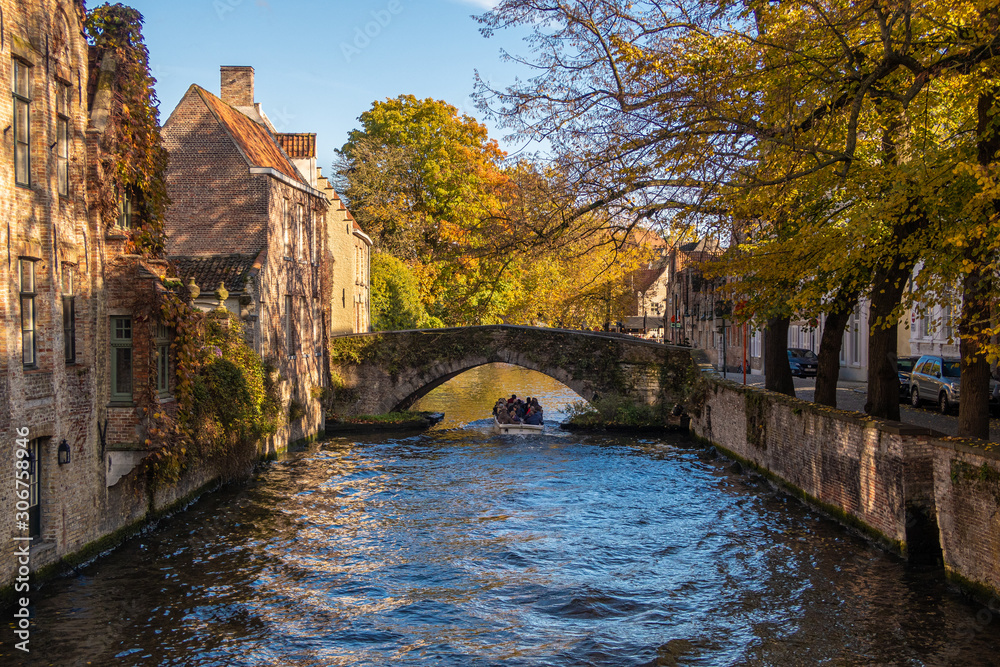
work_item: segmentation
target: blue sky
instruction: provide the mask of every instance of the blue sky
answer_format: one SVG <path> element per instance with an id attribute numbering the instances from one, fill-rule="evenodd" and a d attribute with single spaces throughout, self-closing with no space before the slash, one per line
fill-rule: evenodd
<path id="1" fill-rule="evenodd" d="M 219 65 L 252 65 L 255 69 L 256 98 L 280 132 L 317 132 L 319 165 L 329 174 L 335 150 L 345 143 L 348 131 L 358 126 L 357 117 L 375 101 L 407 93 L 446 101 L 468 114 L 481 118 L 470 99 L 476 69 L 491 83 L 512 83 L 515 71 L 500 59 L 500 47 L 522 54 L 527 48 L 517 35 L 504 34 L 485 39 L 472 15 L 484 12 L 493 0 L 121 0 L 144 14 L 144 31 L 161 106 L 161 122 L 165 120 L 190 85 L 196 83 L 218 95 L 220 83 Z M 501 141 L 504 133 L 489 125 L 492 136 Z M 500 141 L 510 152 L 518 147 Z"/>

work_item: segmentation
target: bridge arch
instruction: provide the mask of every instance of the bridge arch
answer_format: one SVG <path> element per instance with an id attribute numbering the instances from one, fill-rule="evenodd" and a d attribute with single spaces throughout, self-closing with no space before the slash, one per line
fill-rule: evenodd
<path id="1" fill-rule="evenodd" d="M 689 349 L 662 345 L 623 335 L 505 325 L 360 334 L 336 337 L 331 341 L 329 363 L 334 411 L 344 414 L 376 414 L 407 408 L 436 387 L 468 370 L 489 363 L 509 363 L 545 374 L 562 383 L 588 401 L 599 395 L 620 394 L 648 404 L 665 403 L 676 400 L 682 387 L 690 378 L 693 367 Z"/>

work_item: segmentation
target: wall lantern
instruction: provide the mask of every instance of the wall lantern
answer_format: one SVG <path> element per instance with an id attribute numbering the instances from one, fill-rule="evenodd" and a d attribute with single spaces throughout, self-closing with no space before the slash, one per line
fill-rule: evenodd
<path id="1" fill-rule="evenodd" d="M 71 457 L 71 452 L 70 447 L 67 441 L 64 438 L 60 443 L 57 450 L 58 464 L 60 465 L 69 464 Z"/>

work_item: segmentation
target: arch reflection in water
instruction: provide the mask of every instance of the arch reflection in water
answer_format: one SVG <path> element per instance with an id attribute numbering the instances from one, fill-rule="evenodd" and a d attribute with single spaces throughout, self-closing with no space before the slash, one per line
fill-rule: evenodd
<path id="1" fill-rule="evenodd" d="M 582 399 L 577 393 L 557 380 L 539 372 L 509 364 L 495 363 L 476 367 L 459 375 L 433 390 L 429 394 L 418 401 L 412 409 L 445 413 L 445 419 L 435 428 L 453 428 L 483 420 L 492 421 L 492 408 L 501 394 L 508 397 L 513 393 L 521 397 L 530 396 L 537 397 L 543 407 L 547 426 L 551 428 L 566 418 L 566 411 L 569 405 Z"/>

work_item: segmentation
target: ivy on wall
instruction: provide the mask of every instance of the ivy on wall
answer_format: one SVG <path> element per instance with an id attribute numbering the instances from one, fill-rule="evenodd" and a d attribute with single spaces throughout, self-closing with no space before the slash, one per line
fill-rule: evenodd
<path id="1" fill-rule="evenodd" d="M 233 314 L 216 310 L 208 315 L 193 308 L 171 291 L 158 296 L 157 318 L 172 330 L 171 352 L 174 366 L 176 410 L 173 414 L 160 407 L 153 375 L 143 390 L 138 404 L 147 421 L 146 447 L 152 451 L 145 461 L 155 480 L 161 483 L 175 482 L 184 470 L 199 462 L 213 464 L 225 478 L 234 478 L 244 473 L 256 458 L 258 442 L 275 433 L 282 422 L 281 400 L 275 369 L 258 355 L 246 341 L 240 320 Z"/>
<path id="2" fill-rule="evenodd" d="M 133 223 L 128 240 L 136 253 L 154 257 L 161 256 L 165 247 L 164 213 L 169 203 L 165 181 L 168 156 L 160 141 L 158 102 L 154 90 L 155 80 L 149 72 L 148 53 L 142 35 L 142 14 L 124 5 L 106 3 L 87 12 L 84 23 L 90 47 L 89 54 L 90 87 L 88 99 L 92 108 L 100 88 L 106 87 L 112 98 L 108 110 L 108 123 L 101 137 L 97 168 L 98 176 L 94 184 L 96 199 L 94 204 L 105 223 L 111 227 L 118 215 L 119 204 L 128 193 L 131 199 Z"/>

